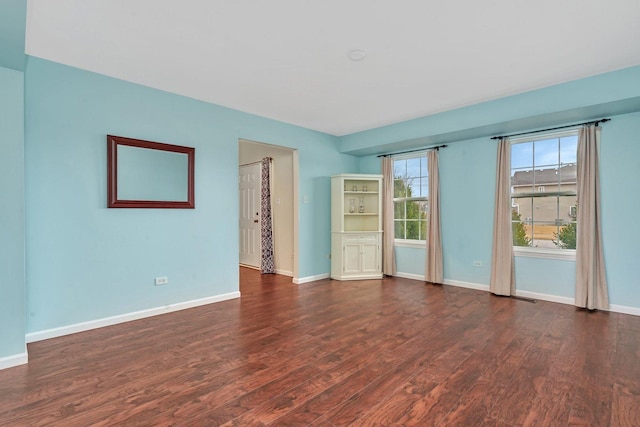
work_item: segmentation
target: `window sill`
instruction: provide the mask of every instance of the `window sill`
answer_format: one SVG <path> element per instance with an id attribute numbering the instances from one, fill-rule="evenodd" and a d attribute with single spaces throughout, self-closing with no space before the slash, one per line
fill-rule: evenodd
<path id="1" fill-rule="evenodd" d="M 514 256 L 519 257 L 535 258 L 550 259 L 561 260 L 576 261 L 576 251 L 573 249 L 548 249 L 542 248 L 520 247 L 513 247 Z"/>
<path id="2" fill-rule="evenodd" d="M 416 240 L 394 240 L 394 246 L 401 247 L 423 248 L 426 248 L 426 241 Z"/>

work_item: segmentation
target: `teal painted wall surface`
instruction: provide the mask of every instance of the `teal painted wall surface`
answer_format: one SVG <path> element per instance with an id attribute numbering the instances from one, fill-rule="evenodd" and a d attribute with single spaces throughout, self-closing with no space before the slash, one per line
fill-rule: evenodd
<path id="1" fill-rule="evenodd" d="M 397 272 L 412 275 L 424 277 L 425 273 L 425 257 L 426 253 L 424 248 L 403 246 L 397 246 L 394 248 L 395 252 L 396 266 Z"/>
<path id="2" fill-rule="evenodd" d="M 440 150 L 441 209 L 445 279 L 488 285 L 490 278 L 495 181 L 496 143 L 488 138 L 451 142 L 446 149 Z M 640 113 L 612 116 L 612 121 L 603 125 L 600 153 L 603 230 L 603 241 L 611 303 L 615 305 L 640 308 L 640 265 L 635 259 L 640 249 L 640 227 L 635 226 L 637 214 L 640 210 L 640 172 L 637 160 L 640 156 Z M 516 257 L 516 288 L 520 290 L 562 297 L 573 298 L 575 294 L 575 262 L 571 261 Z M 397 247 L 396 252 L 398 272 L 424 275 L 424 249 Z M 360 158 L 360 171 L 364 173 L 380 173 L 380 161 L 374 156 Z M 482 267 L 474 267 L 473 261 L 481 261 Z"/>
<path id="3" fill-rule="evenodd" d="M 24 107 L 23 84 L 23 72 L 0 67 L 0 239 L 0 358 L 25 353 L 26 312 L 25 283 L 25 219 L 24 196 L 24 128 L 23 113 Z"/>
<path id="4" fill-rule="evenodd" d="M 610 298 L 613 304 L 636 307 L 640 307 L 640 263 L 637 258 L 640 251 L 640 226 L 638 226 L 638 215 L 640 211 L 640 174 L 640 112 L 615 117 L 603 127 L 600 153 L 603 230 L 603 244 L 606 258 L 607 276 L 610 286 Z"/>
<path id="5" fill-rule="evenodd" d="M 300 236 L 299 270 L 301 278 L 329 272 L 330 232 L 330 207 L 329 176 L 343 171 L 357 171 L 357 159 L 337 152 L 335 137 L 35 58 L 29 56 L 25 73 L 26 85 L 26 166 L 28 333 L 96 319 L 237 291 L 238 285 L 238 138 L 284 146 L 299 150 Z M 106 134 L 196 147 L 196 209 L 106 209 Z M 158 276 L 168 276 L 168 285 L 154 286 L 153 279 Z"/>
<path id="6" fill-rule="evenodd" d="M 24 71 L 25 61 L 25 36 L 26 22 L 27 0 L 3 0 L 0 3 L 0 67 L 4 67 L 20 71 Z"/>

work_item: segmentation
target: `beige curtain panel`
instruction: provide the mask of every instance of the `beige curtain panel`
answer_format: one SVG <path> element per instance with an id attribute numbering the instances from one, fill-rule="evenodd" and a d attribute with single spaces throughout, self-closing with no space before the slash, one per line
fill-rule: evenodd
<path id="1" fill-rule="evenodd" d="M 396 267 L 394 249 L 394 203 L 393 205 L 394 191 L 393 158 L 389 157 L 382 157 L 383 187 L 382 201 L 383 203 L 383 253 L 383 273 L 386 275 L 394 275 L 396 272 Z"/>
<path id="2" fill-rule="evenodd" d="M 576 287 L 575 306 L 591 309 L 609 309 L 609 303 L 605 266 L 602 245 L 599 174 L 598 157 L 598 148 L 600 139 L 601 127 L 594 125 L 582 126 L 579 133 L 577 159 L 577 196 L 578 200 L 577 207 L 576 276 Z"/>
<path id="3" fill-rule="evenodd" d="M 507 138 L 501 138 L 498 145 L 495 203 L 492 256 L 490 286 L 490 292 L 499 295 L 508 296 L 515 295 L 515 278 L 512 235 L 512 217 L 510 179 L 510 143 Z"/>
<path id="4" fill-rule="evenodd" d="M 427 247 L 426 260 L 425 277 L 426 281 L 439 284 L 443 284 L 443 260 L 441 234 L 440 215 L 440 202 L 439 189 L 438 150 L 432 150 L 427 152 L 427 164 L 429 177 L 428 186 L 429 190 L 428 203 Z"/>

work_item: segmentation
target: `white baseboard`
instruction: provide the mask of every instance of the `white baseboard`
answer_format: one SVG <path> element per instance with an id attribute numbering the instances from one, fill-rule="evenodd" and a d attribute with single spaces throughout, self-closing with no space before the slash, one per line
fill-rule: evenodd
<path id="1" fill-rule="evenodd" d="M 320 280 L 329 278 L 331 274 L 327 273 L 325 273 L 319 275 L 296 278 L 293 279 L 293 283 L 297 284 L 301 284 Z"/>
<path id="2" fill-rule="evenodd" d="M 573 305 L 574 303 L 574 298 L 566 297 L 521 290 L 516 290 L 516 296 L 551 302 Z M 444 284 L 454 286 L 490 292 L 490 286 L 482 284 L 467 282 L 445 279 Z"/>
<path id="3" fill-rule="evenodd" d="M 277 269 L 276 270 L 276 274 L 287 276 L 289 277 L 293 277 L 293 272 L 285 270 Z"/>
<path id="4" fill-rule="evenodd" d="M 421 281 L 425 281 L 425 276 L 416 274 L 400 272 L 397 272 L 392 276 L 397 277 L 409 279 Z"/>
<path id="5" fill-rule="evenodd" d="M 29 363 L 28 362 L 28 353 L 25 345 L 25 352 L 17 354 L 0 358 L 0 370 L 9 368 Z"/>
<path id="6" fill-rule="evenodd" d="M 623 314 L 627 314 L 631 315 L 640 316 L 640 308 L 626 306 L 611 304 L 610 307 L 609 311 Z"/>
<path id="7" fill-rule="evenodd" d="M 238 298 L 242 295 L 237 291 L 224 294 L 163 306 L 109 317 L 79 323 L 30 333 L 26 334 L 26 342 L 29 343 L 52 338 L 89 330 L 154 316 L 223 301 Z"/>
<path id="8" fill-rule="evenodd" d="M 520 290 L 516 290 L 516 296 L 552 302 L 570 305 L 574 305 L 575 299 L 571 297 L 566 297 L 548 294 L 539 293 L 535 292 Z"/>
<path id="9" fill-rule="evenodd" d="M 446 285 L 454 286 L 459 287 L 470 289 L 479 290 L 488 292 L 489 290 L 489 285 L 480 284 L 476 283 L 461 281 L 453 280 L 449 279 L 445 279 L 443 284 Z"/>

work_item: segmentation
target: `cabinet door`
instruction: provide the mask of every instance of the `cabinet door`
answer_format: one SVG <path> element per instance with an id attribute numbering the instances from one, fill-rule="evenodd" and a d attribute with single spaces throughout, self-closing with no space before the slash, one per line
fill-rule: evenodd
<path id="1" fill-rule="evenodd" d="M 360 244 L 356 243 L 344 243 L 343 260 L 343 272 L 346 274 L 355 274 L 360 272 Z"/>
<path id="2" fill-rule="evenodd" d="M 361 246 L 361 257 L 362 263 L 361 265 L 362 269 L 362 273 L 374 273 L 379 271 L 379 254 L 378 247 L 377 243 L 363 243 Z"/>

